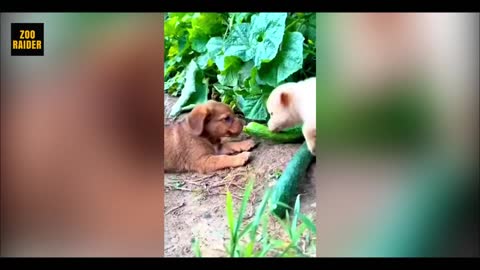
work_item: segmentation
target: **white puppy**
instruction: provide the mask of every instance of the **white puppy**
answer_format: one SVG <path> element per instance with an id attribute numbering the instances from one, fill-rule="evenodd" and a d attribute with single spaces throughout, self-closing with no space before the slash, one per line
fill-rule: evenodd
<path id="1" fill-rule="evenodd" d="M 267 109 L 270 115 L 270 119 L 268 123 L 269 129 L 274 132 L 293 127 L 297 125 L 303 124 L 302 130 L 309 149 L 312 154 L 315 155 L 316 127 L 316 78 L 312 77 L 305 80 L 294 83 L 293 82 L 283 84 L 274 89 L 267 101 Z"/>

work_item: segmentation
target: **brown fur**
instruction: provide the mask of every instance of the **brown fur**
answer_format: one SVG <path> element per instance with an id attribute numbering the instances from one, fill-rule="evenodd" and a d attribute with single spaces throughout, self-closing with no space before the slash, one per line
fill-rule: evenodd
<path id="1" fill-rule="evenodd" d="M 208 101 L 207 103 L 196 106 L 183 121 L 165 127 L 164 132 L 165 143 L 164 152 L 165 159 L 164 168 L 166 172 L 171 172 L 194 171 L 201 173 L 205 173 L 226 168 L 243 166 L 248 160 L 250 156 L 250 152 L 241 152 L 249 150 L 255 146 L 254 140 L 247 140 L 239 142 L 221 142 L 222 138 L 228 137 L 237 136 L 242 132 L 243 124 L 241 120 L 235 116 L 232 110 L 226 105 L 222 103 L 214 101 Z M 239 153 L 234 155 L 229 154 Z"/>

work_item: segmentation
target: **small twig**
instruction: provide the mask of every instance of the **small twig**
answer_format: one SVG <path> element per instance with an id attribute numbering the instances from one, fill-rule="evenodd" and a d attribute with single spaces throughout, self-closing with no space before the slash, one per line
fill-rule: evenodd
<path id="1" fill-rule="evenodd" d="M 187 203 L 183 202 L 178 206 L 174 207 L 166 212 L 165 215 L 167 215 L 176 210 L 180 208 L 185 206 L 186 204 Z"/>
<path id="2" fill-rule="evenodd" d="M 224 186 L 227 184 L 225 183 L 221 183 L 213 186 L 210 186 L 209 189 L 215 188 L 219 187 Z"/>
<path id="3" fill-rule="evenodd" d="M 245 217 L 244 216 L 244 220 L 247 220 L 253 217 L 254 215 L 254 205 L 255 204 L 251 203 L 251 210 L 249 215 Z"/>
<path id="4" fill-rule="evenodd" d="M 200 183 L 197 183 L 193 181 L 188 180 L 184 180 L 184 182 L 190 184 L 203 187 L 204 185 Z"/>
<path id="5" fill-rule="evenodd" d="M 190 188 L 177 187 L 173 187 L 174 190 L 178 190 L 187 191 L 194 192 L 199 190 L 190 189 Z"/>
<path id="6" fill-rule="evenodd" d="M 209 175 L 195 179 L 190 179 L 189 182 L 199 182 L 204 180 L 218 175 L 219 174 L 215 173 L 211 175 Z"/>
<path id="7" fill-rule="evenodd" d="M 252 196 L 251 200 L 252 206 L 252 208 L 255 203 L 256 197 L 256 193 L 254 192 L 252 192 Z"/>
<path id="8" fill-rule="evenodd" d="M 229 34 L 229 30 L 230 32 L 233 24 L 233 17 L 229 17 L 228 19 L 228 23 L 226 31 L 223 36 L 223 39 L 225 39 L 227 35 L 228 32 Z"/>
<path id="9" fill-rule="evenodd" d="M 295 25 L 295 24 L 299 22 L 304 18 L 297 18 L 289 24 L 285 29 L 285 31 L 289 30 L 290 28 L 291 27 Z"/>
<path id="10" fill-rule="evenodd" d="M 232 185 L 242 190 L 245 190 L 245 188 L 238 185 L 234 183 L 229 184 Z"/>

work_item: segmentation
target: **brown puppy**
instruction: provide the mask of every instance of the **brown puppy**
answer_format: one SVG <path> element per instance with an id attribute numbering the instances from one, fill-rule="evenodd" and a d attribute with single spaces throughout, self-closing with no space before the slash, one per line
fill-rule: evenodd
<path id="1" fill-rule="evenodd" d="M 236 136 L 242 132 L 243 124 L 241 120 L 236 117 L 230 107 L 222 103 L 211 100 L 204 104 L 197 105 L 183 121 L 165 127 L 164 132 L 165 143 L 164 150 L 164 168 L 166 172 L 195 171 L 201 173 L 205 173 L 226 168 L 243 166 L 248 160 L 251 153 L 241 151 L 247 151 L 254 147 L 255 143 L 252 139 L 239 142 L 231 142 L 221 143 L 222 138 Z M 231 154 L 242 152 L 242 153 L 234 155 L 229 155 Z"/>

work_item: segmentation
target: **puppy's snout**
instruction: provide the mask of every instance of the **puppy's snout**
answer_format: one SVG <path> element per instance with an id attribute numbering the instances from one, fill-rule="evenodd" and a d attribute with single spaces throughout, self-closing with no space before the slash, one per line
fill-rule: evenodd
<path id="1" fill-rule="evenodd" d="M 245 121 L 237 117 L 235 117 L 234 122 L 232 126 L 232 134 L 234 135 L 238 135 L 242 132 Z"/>

